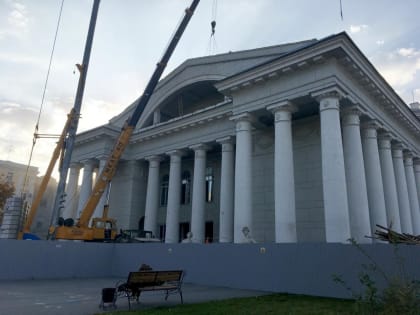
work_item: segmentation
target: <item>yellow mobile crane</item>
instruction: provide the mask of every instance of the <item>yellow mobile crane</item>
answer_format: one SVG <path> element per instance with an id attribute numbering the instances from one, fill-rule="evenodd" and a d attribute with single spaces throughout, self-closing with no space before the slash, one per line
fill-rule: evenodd
<path id="1" fill-rule="evenodd" d="M 104 213 L 102 218 L 94 218 L 91 226 L 89 228 L 89 222 L 100 199 L 114 175 L 119 161 L 129 142 L 130 137 L 142 114 L 172 54 L 195 10 L 200 0 L 193 0 L 189 8 L 185 9 L 185 14 L 169 44 L 163 56 L 158 64 L 137 104 L 131 117 L 129 117 L 122 128 L 120 135 L 116 141 L 104 168 L 97 179 L 91 194 L 75 226 L 62 226 L 51 225 L 49 232 L 52 239 L 78 240 L 90 241 L 101 240 L 112 240 L 116 238 L 115 220 L 107 217 L 108 208 L 105 206 Z"/>
<path id="2" fill-rule="evenodd" d="M 70 157 L 74 141 L 74 136 L 76 132 L 78 123 L 86 78 L 92 45 L 93 37 L 96 23 L 100 0 L 94 0 L 84 53 L 82 65 L 76 64 L 80 74 L 77 91 L 74 105 L 68 116 L 67 120 L 58 141 L 46 172 L 36 195 L 30 209 L 27 214 L 22 227 L 18 233 L 18 239 L 40 239 L 36 235 L 29 233 L 38 208 L 51 176 L 54 166 L 61 155 L 61 163 L 60 172 L 63 178 L 67 178 L 67 174 L 68 173 L 63 174 L 63 169 L 67 172 L 67 168 L 63 166 Z M 56 33 L 57 36 L 59 22 L 60 22 L 62 6 L 61 7 Z M 35 132 L 34 136 L 36 137 L 39 135 Z M 54 45 L 53 47 L 52 54 L 54 51 Z M 38 128 L 38 123 L 36 129 Z"/>

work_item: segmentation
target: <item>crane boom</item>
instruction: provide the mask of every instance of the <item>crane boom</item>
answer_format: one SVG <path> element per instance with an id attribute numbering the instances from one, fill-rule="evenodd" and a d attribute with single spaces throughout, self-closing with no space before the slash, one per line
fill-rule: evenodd
<path id="1" fill-rule="evenodd" d="M 57 190 L 54 203 L 53 213 L 51 217 L 51 225 L 56 224 L 59 216 L 60 208 L 59 206 L 62 200 L 64 194 L 67 177 L 75 141 L 81 109 L 88 69 L 91 51 L 100 2 L 100 0 L 94 0 L 91 15 L 88 32 L 86 40 L 83 58 L 81 65 L 76 65 L 80 73 L 73 109 L 74 113 L 73 118 L 69 126 L 65 149 L 63 149 L 63 162 L 60 170 L 60 175 L 57 187 Z"/>
<path id="2" fill-rule="evenodd" d="M 103 170 L 97 179 L 91 194 L 82 212 L 79 220 L 77 224 L 78 227 L 87 227 L 96 207 L 108 184 L 115 173 L 117 165 L 121 157 L 129 142 L 130 137 L 142 114 L 167 64 L 194 12 L 200 0 L 193 0 L 192 4 L 185 10 L 185 14 L 160 61 L 156 66 L 156 68 L 149 81 L 142 95 L 139 99 L 133 113 L 124 125 L 118 138 L 114 145 L 114 146 Z"/>
<path id="3" fill-rule="evenodd" d="M 27 216 L 23 229 L 18 234 L 18 239 L 23 239 L 26 233 L 30 233 L 30 230 L 34 219 L 41 201 L 42 197 L 45 192 L 53 170 L 56 163 L 63 149 L 65 140 L 71 123 L 73 119 L 74 113 L 74 109 L 72 109 L 69 114 L 65 125 L 60 136 L 55 148 L 46 172 L 42 180 L 38 191 L 35 197 Z"/>

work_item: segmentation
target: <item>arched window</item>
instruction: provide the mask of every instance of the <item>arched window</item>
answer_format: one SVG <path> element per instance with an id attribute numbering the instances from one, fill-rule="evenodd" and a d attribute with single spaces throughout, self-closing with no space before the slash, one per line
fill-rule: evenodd
<path id="1" fill-rule="evenodd" d="M 188 171 L 184 171 L 182 174 L 181 187 L 181 204 L 188 204 L 190 203 L 191 179 L 190 174 Z"/>
<path id="2" fill-rule="evenodd" d="M 211 202 L 213 201 L 213 191 L 214 181 L 213 168 L 209 167 L 206 170 L 206 179 L 205 177 L 206 183 L 206 202 L 210 203 Z"/>
<path id="3" fill-rule="evenodd" d="M 168 195 L 169 179 L 169 175 L 164 175 L 161 180 L 160 199 L 160 205 L 162 206 L 166 206 L 168 202 Z"/>

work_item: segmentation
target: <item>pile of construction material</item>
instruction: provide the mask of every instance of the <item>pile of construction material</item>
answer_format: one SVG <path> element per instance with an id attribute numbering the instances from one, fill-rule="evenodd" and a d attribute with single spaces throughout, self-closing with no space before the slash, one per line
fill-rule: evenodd
<path id="1" fill-rule="evenodd" d="M 375 232 L 375 236 L 374 238 L 382 241 L 386 241 L 390 243 L 399 244 L 403 244 L 420 245 L 420 235 L 415 236 L 407 233 L 399 233 L 389 228 L 381 226 L 382 225 L 377 225 L 377 227 L 381 230 L 376 230 Z"/>

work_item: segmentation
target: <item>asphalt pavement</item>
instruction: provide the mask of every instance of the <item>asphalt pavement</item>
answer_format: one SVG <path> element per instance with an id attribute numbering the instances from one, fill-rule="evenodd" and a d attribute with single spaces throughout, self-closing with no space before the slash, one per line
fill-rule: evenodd
<path id="1" fill-rule="evenodd" d="M 108 308 L 104 310 L 99 308 L 101 297 L 102 288 L 115 287 L 120 278 L 95 278 L 93 279 L 65 279 L 0 281 L 0 315 L 51 315 L 90 315 L 100 313 L 105 313 L 114 309 Z M 183 283 L 183 290 L 184 303 L 197 303 L 239 297 L 247 297 L 265 295 L 267 292 L 198 285 Z M 163 291 L 142 293 L 139 303 L 133 301 L 131 309 L 142 309 L 160 306 L 171 306 L 181 304 L 179 294 L 171 295 L 166 302 Z M 128 310 L 127 298 L 121 297 L 116 300 L 117 310 Z"/>

